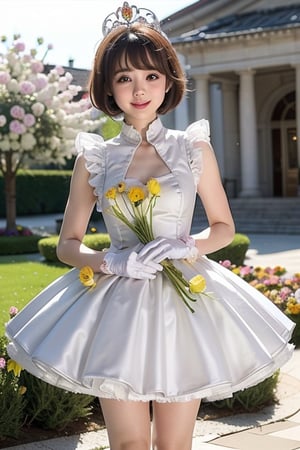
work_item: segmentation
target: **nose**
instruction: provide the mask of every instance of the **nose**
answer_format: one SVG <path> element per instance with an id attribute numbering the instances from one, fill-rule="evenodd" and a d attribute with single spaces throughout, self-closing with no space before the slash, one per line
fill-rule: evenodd
<path id="1" fill-rule="evenodd" d="M 143 82 L 141 81 L 137 81 L 134 86 L 134 92 L 133 94 L 135 98 L 137 98 L 143 96 L 144 96 L 144 89 Z"/>

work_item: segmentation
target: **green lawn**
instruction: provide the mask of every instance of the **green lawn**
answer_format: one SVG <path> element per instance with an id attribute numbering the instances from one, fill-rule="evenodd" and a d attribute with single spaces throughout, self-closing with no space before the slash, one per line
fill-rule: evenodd
<path id="1" fill-rule="evenodd" d="M 4 324 L 9 320 L 9 309 L 12 305 L 20 309 L 24 306 L 45 287 L 57 278 L 69 270 L 67 266 L 56 264 L 49 264 L 39 261 L 39 256 L 35 257 L 23 255 L 12 255 L 8 256 L 0 256 L 0 337 L 4 332 Z"/>

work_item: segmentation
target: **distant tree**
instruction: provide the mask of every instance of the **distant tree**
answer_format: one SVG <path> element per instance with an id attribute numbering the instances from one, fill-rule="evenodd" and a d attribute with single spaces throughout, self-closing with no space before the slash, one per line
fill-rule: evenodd
<path id="1" fill-rule="evenodd" d="M 36 47 L 26 52 L 25 44 L 20 40 L 20 35 L 15 35 L 10 46 L 5 36 L 0 37 L 0 169 L 4 177 L 6 214 L 6 233 L 11 234 L 17 234 L 16 219 L 16 174 L 19 169 L 27 167 L 31 164 L 38 165 L 46 165 L 52 163 L 63 165 L 74 153 L 74 139 L 78 131 L 98 131 L 107 119 L 104 115 L 98 114 L 91 106 L 89 99 L 85 97 L 78 101 L 74 101 L 74 97 L 78 95 L 82 88 L 72 84 L 72 75 L 59 66 L 46 70 L 44 63 L 45 57 L 52 46 L 48 46 L 42 58 L 38 60 Z M 37 47 L 43 45 L 43 38 L 37 38 Z M 5 51 L 1 53 L 1 45 Z"/>

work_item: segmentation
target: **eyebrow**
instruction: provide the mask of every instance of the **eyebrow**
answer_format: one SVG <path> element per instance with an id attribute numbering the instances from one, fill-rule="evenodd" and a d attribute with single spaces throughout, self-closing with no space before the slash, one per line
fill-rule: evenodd
<path id="1" fill-rule="evenodd" d="M 131 68 L 127 68 L 129 67 L 122 68 L 122 67 L 120 68 L 116 70 L 115 69 L 114 75 L 118 75 L 120 73 L 127 72 L 131 72 L 135 69 Z"/>

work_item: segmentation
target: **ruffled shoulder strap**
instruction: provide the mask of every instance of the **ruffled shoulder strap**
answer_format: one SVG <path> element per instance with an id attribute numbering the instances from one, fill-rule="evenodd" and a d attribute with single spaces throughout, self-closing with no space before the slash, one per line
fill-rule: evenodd
<path id="1" fill-rule="evenodd" d="M 103 193 L 104 180 L 105 176 L 105 148 L 104 139 L 99 135 L 91 133 L 84 132 L 80 132 L 77 136 L 75 142 L 75 147 L 78 153 L 83 153 L 85 160 L 85 165 L 90 175 L 89 179 L 89 183 L 94 189 L 94 194 L 97 198 L 97 210 L 101 212 L 101 201 Z"/>
<path id="2" fill-rule="evenodd" d="M 190 166 L 194 177 L 195 183 L 197 186 L 202 170 L 202 156 L 201 143 L 204 141 L 210 145 L 210 130 L 209 121 L 205 119 L 202 119 L 189 125 L 185 132 L 185 134 L 187 145 L 187 154 L 189 161 Z"/>

